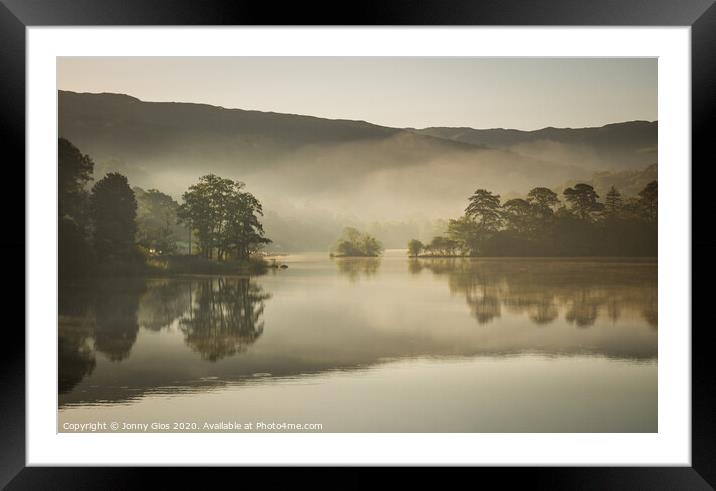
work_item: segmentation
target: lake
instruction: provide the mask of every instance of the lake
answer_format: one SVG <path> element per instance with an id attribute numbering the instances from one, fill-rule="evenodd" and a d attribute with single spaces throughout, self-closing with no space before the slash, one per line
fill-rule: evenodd
<path id="1" fill-rule="evenodd" d="M 329 258 L 326 253 L 291 255 L 279 258 L 290 267 L 255 277 L 191 277 L 104 281 L 90 286 L 59 289 L 59 431 L 91 431 L 80 424 L 119 421 L 118 431 L 489 432 L 657 432 L 657 263 L 655 259 L 527 259 L 407 258 L 404 251 L 389 251 L 381 258 Z"/>

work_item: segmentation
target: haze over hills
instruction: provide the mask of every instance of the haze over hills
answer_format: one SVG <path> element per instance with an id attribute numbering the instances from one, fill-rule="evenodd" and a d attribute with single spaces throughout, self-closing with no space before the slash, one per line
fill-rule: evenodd
<path id="1" fill-rule="evenodd" d="M 93 158 L 96 164 L 95 179 L 112 170 L 126 174 L 132 185 L 160 189 L 176 198 L 202 175 L 212 173 L 241 181 L 264 203 L 267 235 L 279 244 L 290 243 L 306 249 L 326 248 L 345 225 L 355 225 L 375 230 L 388 247 L 404 247 L 406 236 L 432 235 L 436 219 L 461 215 L 468 196 L 477 188 L 485 188 L 506 195 L 524 194 L 534 186 L 556 187 L 570 180 L 588 179 L 597 170 L 621 171 L 639 169 L 656 162 L 657 123 L 633 122 L 614 124 L 602 128 L 560 129 L 548 128 L 534 132 L 441 128 L 419 130 L 385 127 L 362 121 L 334 120 L 298 115 L 224 108 L 202 104 L 147 102 L 122 94 L 93 94 L 58 91 L 59 133 Z"/>
<path id="2" fill-rule="evenodd" d="M 599 196 L 604 197 L 613 185 L 625 196 L 636 196 L 642 190 L 652 181 L 658 180 L 658 165 L 654 163 L 642 169 L 617 171 L 603 171 L 595 172 L 590 178 L 578 180 L 570 179 L 559 185 L 551 188 L 560 195 L 567 188 L 573 186 L 579 182 L 585 183 L 593 186 Z"/>
<path id="3" fill-rule="evenodd" d="M 545 128 L 533 131 L 523 131 L 511 129 L 487 129 L 432 127 L 413 131 L 419 134 L 434 136 L 460 142 L 487 146 L 550 161 L 565 162 L 574 162 L 581 167 L 603 170 L 639 169 L 657 161 L 658 122 L 632 121 L 590 128 Z"/>

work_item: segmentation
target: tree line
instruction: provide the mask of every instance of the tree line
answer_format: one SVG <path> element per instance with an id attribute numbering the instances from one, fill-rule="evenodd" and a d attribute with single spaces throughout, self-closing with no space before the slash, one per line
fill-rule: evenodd
<path id="1" fill-rule="evenodd" d="M 148 257 L 174 254 L 178 252 L 197 255 L 210 260 L 245 260 L 265 244 L 272 242 L 265 235 L 260 219 L 263 214 L 261 203 L 246 190 L 243 183 L 210 174 L 202 177 L 183 194 L 181 203 L 176 202 L 172 197 L 155 189 L 131 188 L 126 176 L 118 173 L 109 173 L 90 186 L 93 179 L 94 161 L 66 139 L 60 138 L 58 142 L 58 271 L 60 279 L 107 274 L 136 274 L 146 270 Z"/>
<path id="2" fill-rule="evenodd" d="M 422 255 L 435 256 L 656 256 L 658 248 L 657 226 L 658 218 L 658 181 L 652 181 L 636 196 L 624 198 L 613 185 L 602 202 L 592 185 L 581 183 L 564 190 L 561 201 L 558 194 L 545 187 L 535 187 L 523 198 L 514 198 L 501 203 L 500 196 L 484 189 L 478 189 L 470 196 L 463 216 L 449 220 L 445 235 L 434 237 L 427 245 L 414 238 L 408 244 L 408 255 L 415 257 Z"/>

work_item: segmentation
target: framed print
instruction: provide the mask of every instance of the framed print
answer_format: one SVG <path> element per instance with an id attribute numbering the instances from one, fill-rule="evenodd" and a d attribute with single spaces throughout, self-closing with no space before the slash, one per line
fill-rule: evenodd
<path id="1" fill-rule="evenodd" d="M 714 103 L 716 8 L 707 0 L 680 4 L 627 2 L 476 5 L 469 2 L 384 3 L 350 16 L 312 7 L 265 10 L 240 2 L 121 4 L 113 2 L 22 2 L 2 1 L 3 127 L 13 162 L 25 162 L 25 235 L 6 234 L 7 258 L 25 254 L 25 333 L 14 332 L 5 370 L 2 482 L 12 488 L 95 487 L 111 478 L 122 489 L 140 481 L 139 466 L 468 466 L 555 487 L 711 489 L 716 481 L 708 328 L 692 314 L 692 257 L 712 252 L 715 243 L 707 226 L 692 240 L 694 219 L 708 224 L 705 180 L 693 179 L 694 162 L 706 159 Z M 6 194 L 6 210 L 15 210 L 22 199 Z M 709 275 L 710 260 L 694 272 Z M 78 466 L 112 468 L 72 472 Z"/>

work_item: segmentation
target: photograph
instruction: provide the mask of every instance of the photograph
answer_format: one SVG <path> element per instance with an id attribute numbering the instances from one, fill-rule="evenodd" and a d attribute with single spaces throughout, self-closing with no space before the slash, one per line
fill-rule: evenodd
<path id="1" fill-rule="evenodd" d="M 57 254 L 57 410 L 57 432 L 67 433 L 658 433 L 658 67 L 656 57 L 290 56 L 56 56 L 57 167 L 45 172 L 57 175 L 57 251 L 46 243 L 45 254 Z"/>

